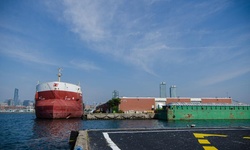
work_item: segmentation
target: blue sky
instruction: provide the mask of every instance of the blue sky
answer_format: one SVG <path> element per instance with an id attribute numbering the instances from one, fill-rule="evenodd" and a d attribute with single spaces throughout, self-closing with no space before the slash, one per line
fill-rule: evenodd
<path id="1" fill-rule="evenodd" d="M 167 85 L 167 89 L 172 85 L 177 85 L 177 95 L 181 97 L 222 97 L 231 96 L 234 100 L 243 102 L 250 103 L 250 3 L 246 0 L 208 0 L 181 1 L 171 0 L 135 0 L 131 1 L 123 0 L 47 0 L 43 1 L 23 0 L 0 0 L 0 7 L 0 101 L 13 97 L 15 88 L 19 88 L 19 96 L 20 100 L 34 99 L 36 81 L 44 82 L 57 80 L 57 69 L 62 66 L 63 70 L 62 81 L 73 83 L 80 83 L 83 90 L 84 100 L 87 104 L 105 102 L 111 98 L 113 90 L 118 90 L 121 96 L 128 96 L 159 97 L 159 85 L 163 80 Z"/>

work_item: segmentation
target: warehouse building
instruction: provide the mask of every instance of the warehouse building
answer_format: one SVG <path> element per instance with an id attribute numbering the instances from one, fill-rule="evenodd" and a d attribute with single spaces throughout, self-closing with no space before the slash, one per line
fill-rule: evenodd
<path id="1" fill-rule="evenodd" d="M 163 106 L 170 103 L 218 103 L 225 103 L 230 104 L 232 103 L 232 99 L 230 98 L 187 98 L 183 97 L 171 98 L 163 98 L 145 97 L 120 97 L 121 101 L 119 108 L 121 110 L 125 113 L 138 112 L 151 112 L 157 109 L 161 109 L 162 107 Z"/>

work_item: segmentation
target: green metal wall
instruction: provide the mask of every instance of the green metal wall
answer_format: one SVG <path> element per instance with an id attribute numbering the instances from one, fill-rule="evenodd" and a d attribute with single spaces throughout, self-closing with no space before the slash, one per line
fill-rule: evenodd
<path id="1" fill-rule="evenodd" d="M 163 119 L 165 118 L 168 120 L 183 120 L 202 119 L 250 119 L 250 106 L 213 106 L 195 105 L 172 105 L 167 107 L 159 113 L 159 119 Z"/>

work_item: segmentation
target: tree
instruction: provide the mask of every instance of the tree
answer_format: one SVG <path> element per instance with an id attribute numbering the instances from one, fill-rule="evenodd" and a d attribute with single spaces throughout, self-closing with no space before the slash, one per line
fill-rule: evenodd
<path id="1" fill-rule="evenodd" d="M 119 107 L 118 107 L 120 103 L 121 99 L 120 101 L 120 98 L 112 98 L 112 99 L 107 102 L 107 103 L 110 109 L 111 108 L 113 111 L 118 112 L 119 111 Z"/>

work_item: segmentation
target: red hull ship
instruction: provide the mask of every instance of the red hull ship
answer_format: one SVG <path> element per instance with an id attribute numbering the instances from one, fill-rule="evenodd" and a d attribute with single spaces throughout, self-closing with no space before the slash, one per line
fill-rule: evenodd
<path id="1" fill-rule="evenodd" d="M 52 82 L 48 82 L 39 84 L 36 86 L 35 103 L 35 107 L 36 117 L 39 118 L 55 119 L 64 118 L 78 118 L 82 117 L 83 113 L 83 107 L 82 94 L 81 87 L 78 85 L 73 84 L 64 82 L 60 82 L 61 73 L 61 69 L 59 69 L 58 77 L 58 81 Z"/>

